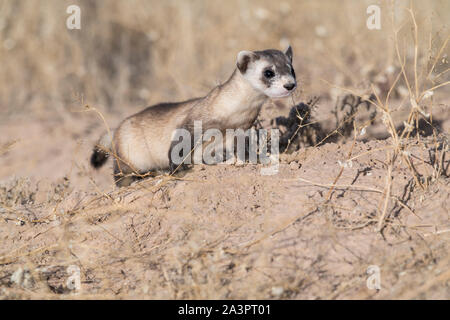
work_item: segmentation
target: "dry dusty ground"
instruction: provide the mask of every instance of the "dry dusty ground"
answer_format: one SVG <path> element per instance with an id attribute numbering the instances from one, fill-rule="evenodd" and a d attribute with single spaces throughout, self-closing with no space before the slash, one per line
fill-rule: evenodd
<path id="1" fill-rule="evenodd" d="M 427 179 L 425 190 L 419 187 L 405 164 L 398 160 L 392 171 L 392 187 L 383 231 L 377 232 L 377 224 L 383 211 L 386 176 L 386 153 L 392 145 L 392 139 L 373 139 L 382 129 L 373 126 L 355 141 L 351 138 L 314 147 L 304 147 L 291 154 L 282 154 L 278 175 L 261 176 L 262 165 L 247 164 L 243 166 L 226 165 L 210 166 L 198 165 L 175 178 L 166 176 L 141 181 L 128 188 L 115 189 L 112 183 L 111 162 L 97 173 L 87 166 L 91 147 L 102 130 L 102 121 L 91 112 L 35 119 L 18 119 L 2 126 L 2 134 L 17 139 L 16 143 L 4 144 L 0 159 L 1 193 L 0 297 L 5 299 L 24 298 L 92 298 L 283 299 L 361 299 L 450 298 L 449 214 L 450 198 L 449 160 L 444 158 L 441 176 Z M 410 138 L 410 158 L 417 171 L 424 177 L 432 177 L 436 137 Z M 436 139 L 444 142 L 450 125 L 448 108 L 443 105 L 435 110 L 441 133 Z M 379 266 L 381 278 L 381 290 L 367 289 L 368 266 Z M 74 265 L 80 268 L 81 290 L 69 290 L 67 282 L 72 272 L 68 267 Z M 273 115 L 287 115 L 288 108 L 280 109 L 269 103 L 260 118 L 265 124 Z M 123 115 L 107 116 L 109 122 L 115 124 Z M 326 101 L 315 111 L 326 119 L 320 108 L 330 109 Z M 331 194 L 329 189 L 342 169 L 341 176 Z"/>

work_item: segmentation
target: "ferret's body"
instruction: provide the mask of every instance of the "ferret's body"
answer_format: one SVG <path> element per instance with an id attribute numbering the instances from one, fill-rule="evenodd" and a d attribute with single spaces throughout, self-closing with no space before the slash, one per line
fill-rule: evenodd
<path id="1" fill-rule="evenodd" d="M 124 120 L 111 135 L 105 134 L 97 144 L 91 159 L 92 165 L 97 168 L 105 163 L 109 154 L 113 154 L 115 181 L 120 186 L 128 185 L 139 176 L 151 171 L 173 169 L 170 157 L 174 134 L 177 129 L 185 129 L 193 135 L 194 121 L 201 121 L 203 131 L 210 129 L 217 129 L 224 133 L 226 129 L 241 129 L 246 130 L 251 127 L 258 115 L 264 102 L 270 97 L 276 97 L 288 95 L 295 86 L 295 75 L 291 66 L 292 50 L 289 48 L 286 54 L 276 50 L 269 50 L 257 52 L 244 51 L 238 55 L 237 68 L 225 83 L 214 88 L 209 94 L 204 97 L 176 103 L 164 103 L 152 106 Z M 276 77 L 271 75 L 275 72 L 279 73 L 276 85 L 271 85 L 269 80 Z M 268 66 L 274 70 L 271 74 L 268 70 Z M 263 79 L 260 75 L 265 72 Z"/>

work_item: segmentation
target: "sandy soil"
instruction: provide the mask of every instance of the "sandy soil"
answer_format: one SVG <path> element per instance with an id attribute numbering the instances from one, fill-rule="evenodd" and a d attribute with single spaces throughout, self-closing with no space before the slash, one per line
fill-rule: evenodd
<path id="1" fill-rule="evenodd" d="M 386 153 L 392 145 L 392 139 L 374 139 L 385 130 L 381 123 L 369 127 L 366 133 L 354 141 L 351 137 L 322 145 L 302 147 L 297 152 L 282 154 L 278 174 L 271 176 L 261 175 L 262 164 L 197 166 L 175 177 L 161 176 L 136 183 L 128 188 L 116 189 L 112 183 L 111 162 L 98 172 L 90 168 L 88 161 L 93 143 L 105 128 L 94 112 L 80 113 L 75 112 L 17 118 L 1 125 L 0 156 L 0 239 L 0 298 L 57 298 L 276 299 L 365 299 L 450 298 L 450 221 L 450 198 L 449 159 L 443 159 L 442 175 L 424 181 L 425 189 L 418 186 L 405 163 L 398 161 L 392 172 L 391 195 L 388 199 L 383 231 L 377 232 L 377 225 L 385 203 Z M 410 158 L 416 170 L 424 177 L 432 177 L 435 169 L 432 165 L 436 141 L 444 141 L 450 125 L 448 107 L 435 111 L 441 134 L 437 137 L 410 138 Z M 266 127 L 276 115 L 287 115 L 290 108 L 270 105 L 263 110 L 261 120 Z M 368 266 L 379 266 L 381 290 L 368 289 Z M 324 114 L 320 108 L 331 109 L 328 102 L 319 105 L 316 115 L 326 129 L 332 128 L 331 113 Z M 81 290 L 72 290 L 67 281 L 71 277 L 70 265 L 80 269 Z M 125 114 L 105 114 L 107 122 L 114 126 Z"/>

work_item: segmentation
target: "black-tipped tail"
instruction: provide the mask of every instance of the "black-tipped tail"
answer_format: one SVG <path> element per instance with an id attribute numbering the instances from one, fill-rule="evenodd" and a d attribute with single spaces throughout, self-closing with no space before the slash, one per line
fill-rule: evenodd
<path id="1" fill-rule="evenodd" d="M 102 150 L 97 147 L 95 147 L 92 154 L 91 159 L 90 161 L 92 166 L 97 169 L 104 165 L 107 160 L 110 154 Z"/>

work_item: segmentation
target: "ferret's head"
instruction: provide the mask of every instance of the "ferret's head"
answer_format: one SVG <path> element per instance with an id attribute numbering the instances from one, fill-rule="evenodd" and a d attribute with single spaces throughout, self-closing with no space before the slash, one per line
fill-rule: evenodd
<path id="1" fill-rule="evenodd" d="M 288 96 L 293 92 L 297 85 L 295 73 L 292 64 L 292 49 L 290 45 L 286 52 L 271 49 L 262 51 L 240 51 L 237 57 L 237 67 L 244 78 L 256 89 L 262 92 L 266 95 L 272 98 L 279 98 Z"/>

